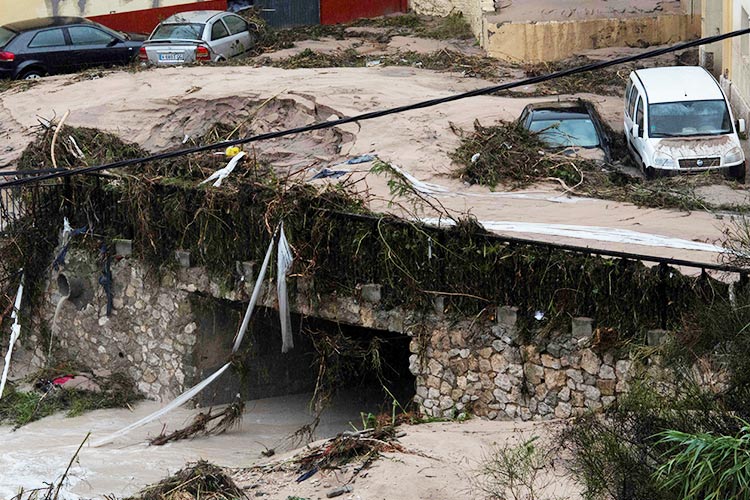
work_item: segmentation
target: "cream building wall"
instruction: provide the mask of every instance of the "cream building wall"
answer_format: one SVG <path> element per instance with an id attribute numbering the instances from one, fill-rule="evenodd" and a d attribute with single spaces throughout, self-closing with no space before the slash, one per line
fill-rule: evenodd
<path id="1" fill-rule="evenodd" d="M 192 0 L 0 0 L 0 25 L 15 21 L 48 16 L 93 16 L 124 12 L 192 3 Z"/>

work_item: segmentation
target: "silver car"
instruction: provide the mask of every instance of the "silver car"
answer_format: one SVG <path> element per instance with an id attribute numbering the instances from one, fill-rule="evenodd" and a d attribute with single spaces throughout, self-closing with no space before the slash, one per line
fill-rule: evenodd
<path id="1" fill-rule="evenodd" d="M 139 57 L 141 61 L 159 65 L 172 65 L 200 61 L 219 61 L 243 54 L 255 44 L 255 27 L 239 16 L 229 12 L 205 10 L 185 12 L 173 15 L 159 24 L 144 43 L 139 52 Z"/>

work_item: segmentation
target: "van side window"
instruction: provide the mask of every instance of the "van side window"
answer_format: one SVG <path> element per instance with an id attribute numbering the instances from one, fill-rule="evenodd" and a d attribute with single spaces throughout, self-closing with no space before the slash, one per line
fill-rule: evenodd
<path id="1" fill-rule="evenodd" d="M 644 124 L 643 101 L 642 99 L 639 99 L 638 102 L 636 114 L 635 119 L 635 123 L 639 125 L 638 134 L 639 137 L 643 137 Z"/>
<path id="2" fill-rule="evenodd" d="M 638 91 L 634 88 L 633 87 L 630 97 L 627 110 L 628 114 L 631 118 L 634 117 L 635 106 L 638 95 Z"/>
<path id="3" fill-rule="evenodd" d="M 632 80 L 628 80 L 628 82 L 626 88 L 625 98 L 626 108 L 629 103 L 633 86 L 632 84 Z"/>

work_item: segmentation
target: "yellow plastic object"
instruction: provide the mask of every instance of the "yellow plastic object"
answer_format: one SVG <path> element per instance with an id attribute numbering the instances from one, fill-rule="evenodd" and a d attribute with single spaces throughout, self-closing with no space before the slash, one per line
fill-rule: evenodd
<path id="1" fill-rule="evenodd" d="M 227 158 L 231 158 L 235 156 L 241 152 L 241 148 L 236 146 L 231 146 L 226 148 L 225 153 L 225 154 Z"/>

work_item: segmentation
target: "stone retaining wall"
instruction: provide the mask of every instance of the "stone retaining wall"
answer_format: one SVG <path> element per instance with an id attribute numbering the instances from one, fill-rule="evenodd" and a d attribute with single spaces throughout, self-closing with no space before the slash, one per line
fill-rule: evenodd
<path id="1" fill-rule="evenodd" d="M 632 363 L 629 359 L 616 359 L 612 353 L 596 351 L 589 346 L 592 340 L 591 320 L 587 318 L 574 319 L 571 334 L 552 335 L 550 340 L 541 345 L 524 344 L 516 333 L 516 314 L 512 308 L 501 308 L 500 324 L 483 328 L 465 323 L 455 325 L 441 324 L 430 335 L 425 345 L 412 341 L 411 371 L 417 377 L 415 401 L 427 415 L 438 417 L 453 417 L 462 412 L 495 419 L 534 419 L 565 418 L 601 408 L 615 401 L 616 397 L 628 388 L 627 382 Z"/>

